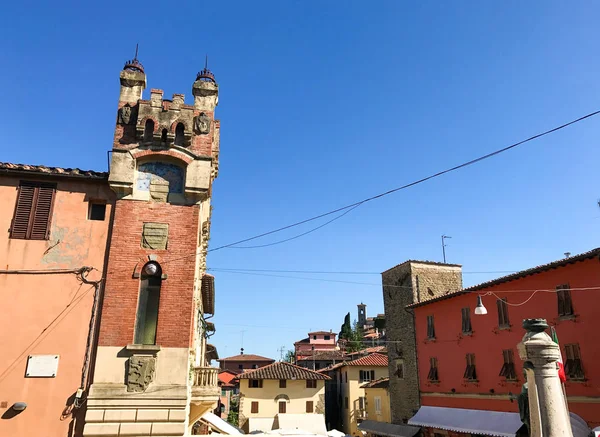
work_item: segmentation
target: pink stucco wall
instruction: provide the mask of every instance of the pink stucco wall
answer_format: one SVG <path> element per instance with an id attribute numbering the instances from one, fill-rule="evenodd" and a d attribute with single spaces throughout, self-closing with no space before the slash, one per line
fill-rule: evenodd
<path id="1" fill-rule="evenodd" d="M 0 414 L 4 420 L 0 421 L 0 437 L 39 435 L 57 436 L 80 435 L 78 420 L 83 410 L 72 409 L 72 396 L 82 384 L 82 370 L 85 362 L 92 307 L 95 296 L 95 287 L 80 282 L 74 274 L 33 274 L 29 273 L 7 274 L 5 270 L 29 270 L 74 269 L 89 265 L 98 270 L 89 273 L 88 280 L 99 280 L 103 269 L 113 198 L 113 194 L 105 181 L 58 180 L 49 241 L 11 240 L 8 233 L 13 215 L 19 180 L 33 181 L 35 177 L 16 177 L 0 176 L 0 296 L 0 349 Z M 26 378 L 27 358 L 33 354 L 54 354 L 59 356 L 58 372 L 55 378 Z M 89 199 L 102 199 L 108 202 L 105 221 L 87 220 Z M 27 402 L 27 408 L 17 416 L 10 407 L 16 402 Z"/>

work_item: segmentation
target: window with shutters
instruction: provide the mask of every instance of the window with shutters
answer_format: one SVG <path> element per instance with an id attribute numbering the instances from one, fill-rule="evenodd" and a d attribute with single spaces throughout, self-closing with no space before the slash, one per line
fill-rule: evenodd
<path id="1" fill-rule="evenodd" d="M 558 304 L 558 312 L 559 316 L 571 316 L 574 314 L 573 309 L 570 290 L 570 286 L 568 284 L 564 284 L 556 287 Z"/>
<path id="2" fill-rule="evenodd" d="M 306 413 L 313 413 L 314 411 L 314 406 L 313 401 L 306 401 Z"/>
<path id="3" fill-rule="evenodd" d="M 279 380 L 279 388 L 286 388 L 287 384 L 287 381 L 283 379 L 284 380 Z"/>
<path id="4" fill-rule="evenodd" d="M 509 328 L 510 326 L 508 314 L 508 308 L 507 299 L 506 298 L 502 299 L 497 299 L 496 304 L 497 302 L 498 318 L 498 324 L 499 328 Z"/>
<path id="5" fill-rule="evenodd" d="M 248 381 L 248 387 L 251 388 L 262 388 L 263 385 L 262 380 L 250 379 Z"/>
<path id="6" fill-rule="evenodd" d="M 477 379 L 476 369 L 475 364 L 475 355 L 473 354 L 466 354 L 466 368 L 463 376 L 465 380 L 472 381 L 476 381 Z"/>
<path id="7" fill-rule="evenodd" d="M 158 312 L 162 280 L 162 270 L 159 264 L 155 262 L 148 262 L 142 269 L 138 302 L 134 339 L 135 344 L 153 345 L 156 344 L 156 339 L 158 316 Z"/>
<path id="8" fill-rule="evenodd" d="M 278 403 L 279 407 L 279 413 L 281 414 L 285 414 L 286 412 L 286 405 L 287 405 L 285 401 L 281 401 Z"/>
<path id="9" fill-rule="evenodd" d="M 259 403 L 256 401 L 252 401 L 251 404 L 251 412 L 252 414 L 256 414 L 259 413 Z"/>
<path id="10" fill-rule="evenodd" d="M 462 317 L 462 333 L 465 334 L 470 334 L 472 333 L 472 329 L 470 315 L 470 308 L 466 307 L 461 309 Z"/>
<path id="11" fill-rule="evenodd" d="M 306 388 L 316 388 L 317 386 L 317 381 L 315 380 L 306 380 Z"/>
<path id="12" fill-rule="evenodd" d="M 375 371 L 373 370 L 360 370 L 359 373 L 359 382 L 369 382 L 375 379 Z"/>
<path id="13" fill-rule="evenodd" d="M 435 337 L 434 316 L 432 315 L 428 315 L 427 318 L 427 338 L 430 339 L 435 339 Z"/>
<path id="14" fill-rule="evenodd" d="M 500 372 L 499 376 L 504 377 L 508 380 L 517 380 L 516 374 L 513 351 L 509 349 L 510 350 L 503 350 L 503 365 Z"/>
<path id="15" fill-rule="evenodd" d="M 566 344 L 565 347 L 566 357 L 566 361 L 564 365 L 565 374 L 568 379 L 577 380 L 581 380 L 585 379 L 584 369 L 583 368 L 581 358 L 579 344 Z"/>
<path id="16" fill-rule="evenodd" d="M 375 410 L 376 414 L 380 415 L 382 413 L 381 406 L 381 397 L 377 396 L 375 397 L 374 398 Z"/>
<path id="17" fill-rule="evenodd" d="M 437 363 L 437 358 L 431 357 L 430 360 L 430 369 L 428 375 L 428 380 L 432 382 L 439 382 L 438 370 Z"/>
<path id="18" fill-rule="evenodd" d="M 22 181 L 19 187 L 17 201 L 10 231 L 10 238 L 16 239 L 47 240 L 49 237 L 53 206 L 56 190 L 56 185 Z"/>

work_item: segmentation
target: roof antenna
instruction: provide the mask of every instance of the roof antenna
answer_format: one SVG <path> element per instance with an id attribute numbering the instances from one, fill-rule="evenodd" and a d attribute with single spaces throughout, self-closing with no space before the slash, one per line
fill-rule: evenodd
<path id="1" fill-rule="evenodd" d="M 205 69 L 207 69 L 208 60 L 208 56 L 206 54 L 205 56 Z"/>
<path id="2" fill-rule="evenodd" d="M 136 47 L 134 59 L 136 59 L 137 61 L 138 51 L 138 43 L 136 43 Z"/>

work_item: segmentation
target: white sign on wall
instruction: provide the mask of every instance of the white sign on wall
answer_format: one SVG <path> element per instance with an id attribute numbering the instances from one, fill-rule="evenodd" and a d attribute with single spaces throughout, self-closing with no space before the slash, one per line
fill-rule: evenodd
<path id="1" fill-rule="evenodd" d="M 57 373 L 59 359 L 59 355 L 30 355 L 27 362 L 26 377 L 50 377 L 48 378 L 56 377 Z"/>

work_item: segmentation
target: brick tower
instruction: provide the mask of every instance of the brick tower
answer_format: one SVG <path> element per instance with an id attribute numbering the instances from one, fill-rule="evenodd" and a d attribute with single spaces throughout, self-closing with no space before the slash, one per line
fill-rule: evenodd
<path id="1" fill-rule="evenodd" d="M 212 73 L 206 68 L 198 74 L 192 88 L 194 105 L 186 105 L 182 94 L 174 94 L 171 100 L 163 99 L 163 90 L 151 89 L 149 100 L 142 100 L 142 93 L 146 86 L 146 74 L 136 55 L 120 73 L 120 92 L 109 179 L 110 186 L 117 194 L 105 281 L 93 382 L 88 396 L 84 435 L 183 436 L 204 412 L 212 410 L 218 401 L 217 371 L 208 366 L 214 348 L 206 344 L 207 330 L 214 329 L 204 316 L 214 313 L 214 277 L 205 274 L 206 255 L 209 236 L 211 186 L 218 173 L 219 138 L 219 121 L 214 119 L 214 111 L 218 101 L 218 86 Z"/>

